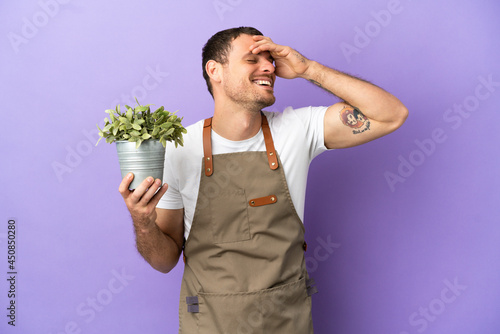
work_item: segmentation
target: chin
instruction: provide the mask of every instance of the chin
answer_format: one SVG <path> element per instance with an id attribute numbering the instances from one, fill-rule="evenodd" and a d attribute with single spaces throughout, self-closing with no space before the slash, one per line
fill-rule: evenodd
<path id="1" fill-rule="evenodd" d="M 263 101 L 260 101 L 262 105 L 266 105 L 264 107 L 272 106 L 275 103 L 276 99 L 274 95 L 273 96 L 262 100 Z"/>
<path id="2" fill-rule="evenodd" d="M 273 105 L 275 103 L 275 99 L 271 99 L 273 100 L 261 101 L 260 100 L 259 106 L 259 110 Z"/>

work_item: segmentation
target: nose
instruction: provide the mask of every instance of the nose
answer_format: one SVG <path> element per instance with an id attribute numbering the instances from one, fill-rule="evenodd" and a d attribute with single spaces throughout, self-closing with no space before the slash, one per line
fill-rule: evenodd
<path id="1" fill-rule="evenodd" d="M 272 61 L 265 58 L 263 58 L 262 61 L 262 70 L 267 73 L 274 73 L 275 71 L 275 67 Z"/>

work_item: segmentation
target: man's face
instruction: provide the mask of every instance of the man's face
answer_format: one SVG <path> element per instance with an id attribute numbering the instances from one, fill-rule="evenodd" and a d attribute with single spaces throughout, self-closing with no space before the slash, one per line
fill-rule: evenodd
<path id="1" fill-rule="evenodd" d="M 252 54 L 248 49 L 254 42 L 251 35 L 242 34 L 232 42 L 232 48 L 228 56 L 228 62 L 223 65 L 223 83 L 222 81 L 223 93 L 228 99 L 239 104 L 252 111 L 259 111 L 262 109 L 275 103 L 274 88 L 274 83 L 276 78 L 273 60 L 269 52 L 262 52 L 258 54 Z"/>

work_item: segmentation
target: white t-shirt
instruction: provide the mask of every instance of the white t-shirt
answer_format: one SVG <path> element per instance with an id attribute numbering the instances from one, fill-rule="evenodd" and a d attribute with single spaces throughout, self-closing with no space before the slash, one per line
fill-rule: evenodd
<path id="1" fill-rule="evenodd" d="M 297 109 L 289 107 L 282 112 L 263 112 L 267 117 L 276 150 L 280 157 L 292 200 L 299 217 L 303 221 L 308 168 L 313 158 L 327 149 L 324 144 L 324 117 L 327 107 L 308 107 Z M 187 239 L 191 228 L 198 196 L 203 154 L 203 141 L 202 137 L 203 125 L 203 120 L 187 127 L 187 132 L 184 136 L 184 147 L 176 147 L 171 143 L 167 143 L 163 182 L 168 184 L 168 189 L 157 205 L 158 208 L 167 209 L 184 209 L 185 238 Z M 266 151 L 262 128 L 254 137 L 241 141 L 231 141 L 220 136 L 212 130 L 212 155 L 246 151 Z"/>

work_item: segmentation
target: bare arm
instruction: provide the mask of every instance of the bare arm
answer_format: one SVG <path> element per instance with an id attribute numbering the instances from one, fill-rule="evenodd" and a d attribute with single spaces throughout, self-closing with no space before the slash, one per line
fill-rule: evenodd
<path id="1" fill-rule="evenodd" d="M 128 188 L 133 178 L 132 174 L 128 174 L 121 182 L 119 189 L 132 216 L 136 238 L 137 249 L 147 262 L 155 269 L 163 273 L 167 273 L 174 268 L 178 261 L 182 251 L 184 227 L 183 224 L 183 209 L 173 210 L 157 209 L 156 206 L 160 199 L 166 191 L 168 187 L 165 183 L 162 187 L 160 180 L 154 180 L 151 178 L 145 179 L 137 189 L 130 191 Z"/>
<path id="2" fill-rule="evenodd" d="M 391 133 L 400 127 L 404 122 L 408 114 L 408 110 L 396 97 L 382 89 L 370 83 L 329 68 L 311 60 L 308 70 L 304 75 L 305 78 L 344 100 L 329 107 L 326 112 L 324 121 L 325 135 L 325 145 L 329 148 L 344 148 L 359 145 Z"/>
<path id="3" fill-rule="evenodd" d="M 306 58 L 292 48 L 275 44 L 268 37 L 260 36 L 254 36 L 255 43 L 250 49 L 254 54 L 263 51 L 269 51 L 274 59 L 276 66 L 276 75 L 284 78 L 291 79 L 300 77 L 306 79 L 345 101 L 334 104 L 327 109 L 324 121 L 324 128 L 325 145 L 329 148 L 342 148 L 354 146 L 373 140 L 394 131 L 404 123 L 408 114 L 406 107 L 394 96 L 382 89 L 370 83 L 327 67 Z"/>

